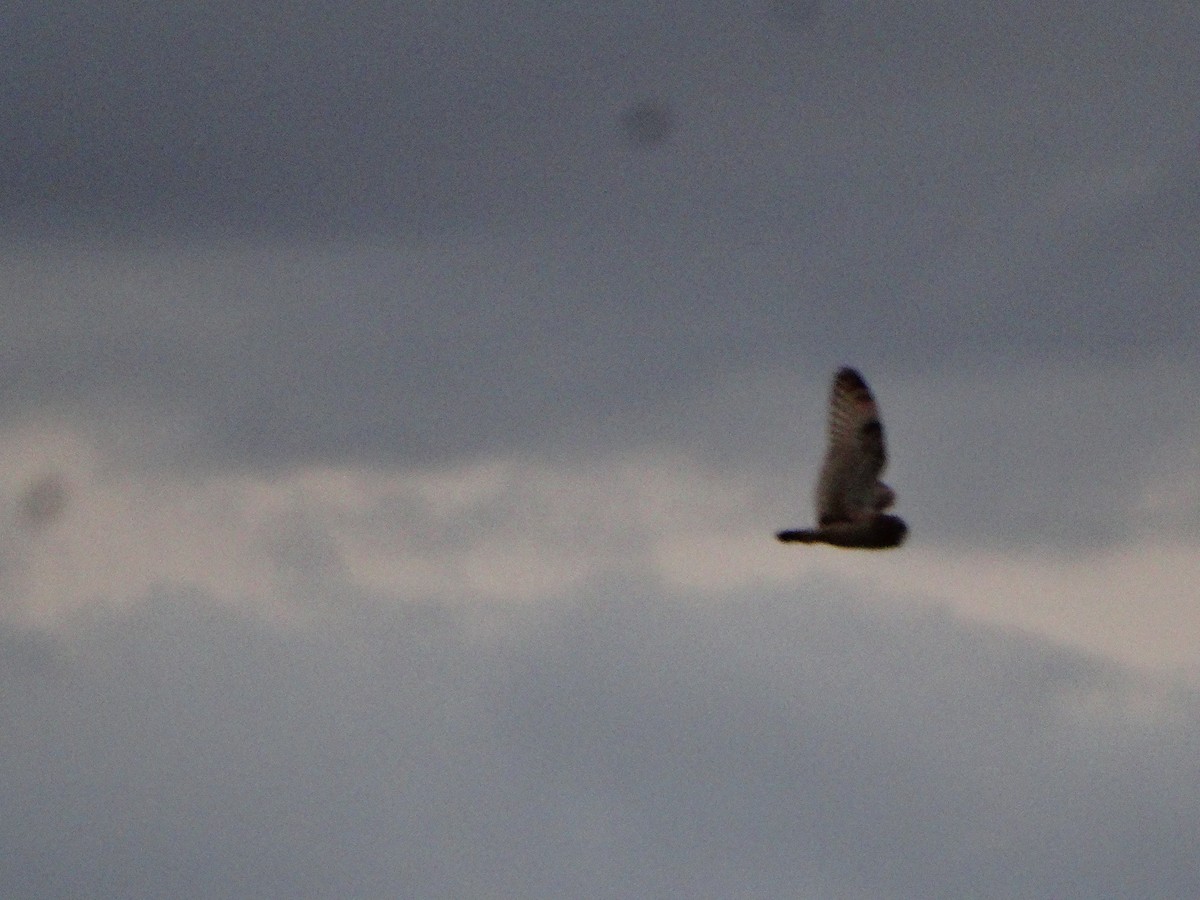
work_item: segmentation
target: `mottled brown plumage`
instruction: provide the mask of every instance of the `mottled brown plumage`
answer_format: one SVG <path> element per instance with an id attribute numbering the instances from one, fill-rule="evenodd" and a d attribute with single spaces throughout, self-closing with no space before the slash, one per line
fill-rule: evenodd
<path id="1" fill-rule="evenodd" d="M 871 549 L 882 549 L 899 546 L 907 535 L 907 526 L 899 517 L 883 513 L 895 503 L 895 493 L 878 479 L 886 464 L 885 438 L 877 406 L 869 388 L 859 373 L 851 368 L 842 368 L 836 373 L 830 398 L 828 447 L 817 485 L 817 525 L 816 529 L 784 530 L 776 535 L 781 542 L 825 543 L 840 547 Z"/>

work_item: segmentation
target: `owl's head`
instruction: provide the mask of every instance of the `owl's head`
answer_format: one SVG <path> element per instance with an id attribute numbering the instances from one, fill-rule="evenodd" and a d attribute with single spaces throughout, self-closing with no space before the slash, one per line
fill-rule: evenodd
<path id="1" fill-rule="evenodd" d="M 864 542 L 862 546 L 873 549 L 882 549 L 896 547 L 903 543 L 907 535 L 908 529 L 904 521 L 897 516 L 882 514 L 875 517 L 865 536 Z"/>

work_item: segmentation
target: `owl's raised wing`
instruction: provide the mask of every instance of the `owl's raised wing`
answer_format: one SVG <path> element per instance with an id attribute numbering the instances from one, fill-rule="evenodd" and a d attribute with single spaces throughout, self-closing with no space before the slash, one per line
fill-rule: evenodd
<path id="1" fill-rule="evenodd" d="M 839 370 L 835 376 L 830 398 L 828 433 L 829 444 L 817 487 L 817 518 L 821 525 L 856 519 L 889 506 L 895 495 L 877 480 L 887 463 L 883 428 L 875 401 L 865 381 L 857 371 L 847 367 Z"/>

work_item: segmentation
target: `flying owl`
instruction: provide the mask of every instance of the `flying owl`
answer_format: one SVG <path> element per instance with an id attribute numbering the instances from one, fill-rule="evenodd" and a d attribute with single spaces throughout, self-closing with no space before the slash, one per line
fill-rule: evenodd
<path id="1" fill-rule="evenodd" d="M 907 534 L 907 526 L 899 517 L 881 512 L 894 504 L 896 497 L 892 490 L 878 479 L 886 464 L 884 432 L 876 404 L 866 382 L 856 370 L 846 367 L 836 372 L 831 393 L 829 417 L 829 444 L 817 485 L 817 528 L 810 530 L 787 530 L 776 533 L 781 542 L 822 543 L 849 548 L 882 549 L 900 546 Z"/>

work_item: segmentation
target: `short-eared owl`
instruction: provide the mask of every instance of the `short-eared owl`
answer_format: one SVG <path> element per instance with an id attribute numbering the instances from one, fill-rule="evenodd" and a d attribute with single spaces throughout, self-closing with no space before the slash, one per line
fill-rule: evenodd
<path id="1" fill-rule="evenodd" d="M 817 485 L 817 528 L 809 530 L 784 530 L 776 536 L 782 542 L 823 543 L 849 548 L 883 549 L 899 546 L 907 536 L 907 526 L 899 517 L 881 512 L 895 503 L 895 493 L 878 479 L 886 464 L 884 432 L 875 401 L 864 379 L 853 368 L 842 368 L 836 373 L 830 398 L 828 448 Z"/>

